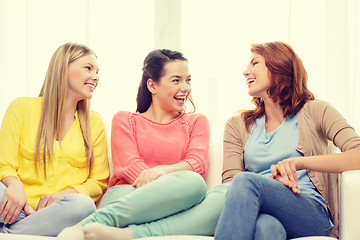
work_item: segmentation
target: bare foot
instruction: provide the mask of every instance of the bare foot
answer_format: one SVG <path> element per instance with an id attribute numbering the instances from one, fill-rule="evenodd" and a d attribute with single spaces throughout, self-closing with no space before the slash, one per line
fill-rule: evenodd
<path id="1" fill-rule="evenodd" d="M 58 240 L 84 240 L 84 234 L 83 230 L 84 228 L 82 225 L 78 224 L 77 225 L 63 229 L 57 237 Z"/>
<path id="2" fill-rule="evenodd" d="M 86 225 L 85 225 L 83 230 L 84 234 L 84 240 L 105 240 L 103 239 L 110 240 L 130 240 L 134 239 L 132 232 L 129 228 L 122 228 L 112 227 L 100 224 L 101 223 L 90 223 Z"/>

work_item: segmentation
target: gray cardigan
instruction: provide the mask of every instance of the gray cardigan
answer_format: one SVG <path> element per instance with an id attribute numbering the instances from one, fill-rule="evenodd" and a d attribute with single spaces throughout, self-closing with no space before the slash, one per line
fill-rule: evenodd
<path id="1" fill-rule="evenodd" d="M 346 121 L 338 111 L 327 102 L 319 100 L 313 100 L 307 102 L 297 114 L 299 133 L 299 141 L 297 150 L 305 156 L 323 155 L 330 153 L 329 148 L 329 140 L 343 152 L 355 148 L 360 148 L 360 137 Z M 235 174 L 244 171 L 243 156 L 244 149 L 249 133 L 246 129 L 244 120 L 241 116 L 241 111 L 235 114 L 226 122 L 224 134 L 224 156 L 223 171 L 222 175 L 223 183 L 231 181 Z M 332 174 L 316 172 L 307 170 L 309 177 L 325 200 L 331 214 L 334 225 L 331 234 L 337 237 L 339 232 L 338 226 L 339 220 L 339 209 L 338 174 Z"/>

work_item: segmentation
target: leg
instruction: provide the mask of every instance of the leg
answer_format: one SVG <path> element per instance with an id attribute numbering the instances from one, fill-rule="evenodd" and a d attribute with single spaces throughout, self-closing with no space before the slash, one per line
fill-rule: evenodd
<path id="1" fill-rule="evenodd" d="M 225 196 L 230 184 L 226 183 L 215 187 L 208 192 L 204 200 L 199 204 L 190 209 L 153 222 L 139 225 L 131 225 L 129 226 L 135 238 L 170 235 L 213 235 L 215 230 L 216 224 L 221 213 L 225 200 Z"/>
<path id="2" fill-rule="evenodd" d="M 265 213 L 277 218 L 287 232 L 287 237 L 291 238 L 309 236 L 322 236 L 328 234 L 330 224 L 327 210 L 323 207 L 317 201 L 306 195 L 302 194 L 295 194 L 289 189 L 281 183 L 272 179 L 252 173 L 240 173 L 235 177 L 227 195 L 224 209 L 219 221 L 215 238 L 218 239 L 253 239 L 254 237 L 256 223 L 259 213 Z"/>
<path id="3" fill-rule="evenodd" d="M 215 227 L 224 204 L 226 192 L 230 184 L 222 184 L 209 191 L 204 200 L 199 204 L 189 209 L 162 219 L 148 223 L 137 225 L 131 225 L 127 228 L 117 228 L 95 223 L 91 223 L 84 226 L 84 235 L 92 236 L 92 239 L 125 240 L 143 237 L 173 235 L 214 235 Z M 68 232 L 66 236 L 72 236 L 72 232 Z M 59 240 L 66 240 L 69 238 L 59 238 Z M 83 238 L 76 238 L 76 240 L 83 240 Z"/>
<path id="4" fill-rule="evenodd" d="M 286 240 L 286 232 L 284 228 L 280 222 L 277 219 L 270 215 L 266 214 L 260 214 L 257 219 L 255 229 L 254 240 Z"/>
<path id="5" fill-rule="evenodd" d="M 118 201 L 119 199 L 132 192 L 137 188 L 132 187 L 132 185 L 118 185 L 113 187 L 112 187 L 109 189 L 107 191 L 104 195 L 101 201 L 99 208 L 101 208 L 105 207 L 110 203 L 114 201 Z"/>
<path id="6" fill-rule="evenodd" d="M 181 171 L 164 175 L 160 177 L 155 181 L 135 190 L 115 201 L 109 201 L 106 206 L 100 209 L 82 221 L 81 224 L 85 225 L 92 222 L 98 222 L 104 225 L 118 227 L 125 227 L 131 224 L 139 224 L 153 221 L 190 208 L 202 201 L 206 193 L 206 184 L 199 174 L 189 171 Z"/>
<path id="7" fill-rule="evenodd" d="M 65 227 L 68 227 L 76 224 L 96 210 L 94 202 L 91 198 L 81 194 L 69 194 L 60 200 L 55 202 L 49 206 L 42 209 L 30 215 L 14 224 L 2 228 L 5 233 L 28 234 L 35 235 L 54 236 L 58 235 Z"/>

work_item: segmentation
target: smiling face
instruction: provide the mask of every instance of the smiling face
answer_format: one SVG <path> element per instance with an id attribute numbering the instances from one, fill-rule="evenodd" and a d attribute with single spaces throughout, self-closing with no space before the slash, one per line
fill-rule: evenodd
<path id="1" fill-rule="evenodd" d="M 178 60 L 177 60 L 166 63 L 164 66 L 163 75 L 158 82 L 154 82 L 154 89 L 152 90 L 153 100 L 153 104 L 157 104 L 162 110 L 171 114 L 183 112 L 185 108 L 185 104 L 191 92 L 191 88 L 190 84 L 191 78 L 189 71 L 188 65 L 186 61 Z"/>
<path id="2" fill-rule="evenodd" d="M 88 54 L 72 62 L 68 66 L 68 84 L 67 97 L 76 101 L 84 99 L 91 99 L 93 92 L 97 86 L 99 80 L 98 73 L 99 69 L 98 68 L 98 63 L 96 57 L 92 54 Z"/>
<path id="3" fill-rule="evenodd" d="M 250 61 L 247 68 L 244 73 L 243 73 L 246 78 L 246 82 L 248 86 L 249 91 L 248 92 L 249 95 L 253 97 L 259 97 L 263 99 L 268 98 L 267 90 L 270 88 L 271 84 L 268 73 L 268 69 L 265 64 L 265 58 L 257 53 L 253 53 Z"/>

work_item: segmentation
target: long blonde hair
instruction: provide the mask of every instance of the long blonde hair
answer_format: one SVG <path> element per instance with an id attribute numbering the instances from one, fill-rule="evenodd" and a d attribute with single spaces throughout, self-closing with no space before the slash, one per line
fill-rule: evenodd
<path id="1" fill-rule="evenodd" d="M 76 43 L 67 43 L 62 45 L 56 50 L 51 59 L 42 88 L 39 95 L 43 97 L 42 110 L 37 135 L 34 158 L 35 160 L 35 168 L 38 169 L 38 165 L 42 163 L 45 176 L 46 176 L 46 158 L 50 163 L 53 156 L 53 143 L 56 136 L 60 136 L 63 126 L 63 118 L 65 111 L 65 101 L 68 84 L 68 67 L 70 63 L 80 58 L 89 54 L 95 54 L 91 49 L 84 45 Z M 90 101 L 89 99 L 82 99 L 77 104 L 77 111 L 86 151 L 88 166 L 90 170 L 94 155 L 89 123 Z"/>

